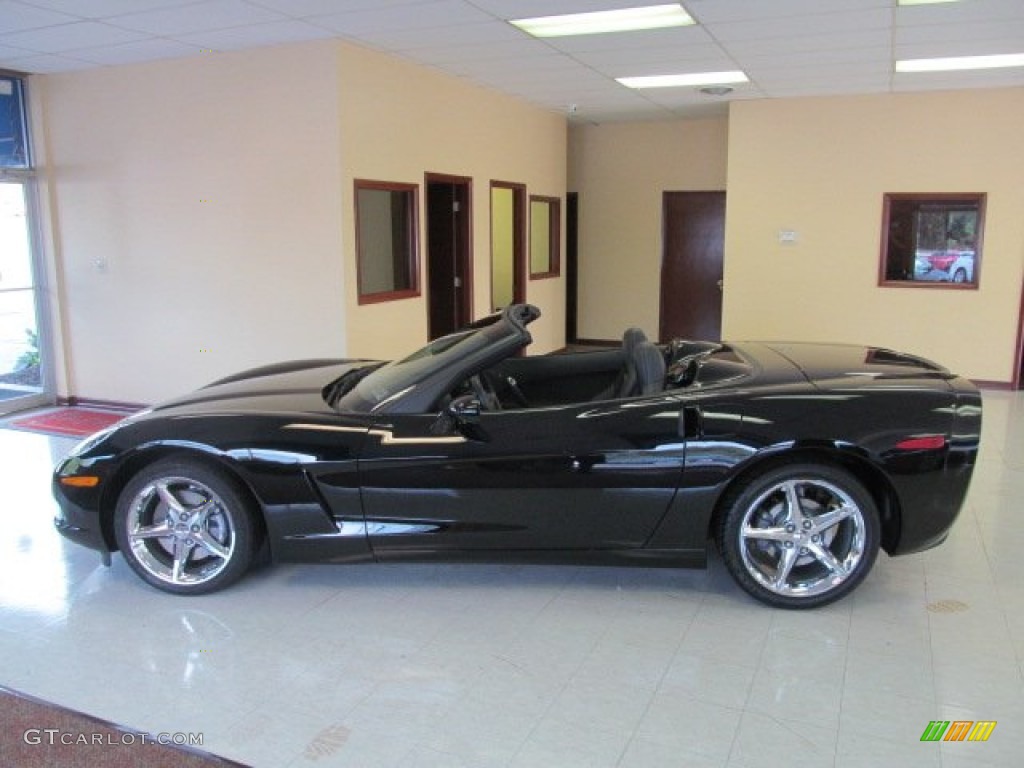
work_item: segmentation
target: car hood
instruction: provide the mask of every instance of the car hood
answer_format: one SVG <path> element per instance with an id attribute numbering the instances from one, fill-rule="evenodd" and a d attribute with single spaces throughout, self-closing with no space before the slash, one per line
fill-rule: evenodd
<path id="1" fill-rule="evenodd" d="M 155 416 L 239 413 L 334 413 L 323 397 L 324 388 L 347 372 L 375 363 L 367 360 L 303 360 L 251 369 L 214 382 L 187 395 L 163 402 L 150 411 Z"/>

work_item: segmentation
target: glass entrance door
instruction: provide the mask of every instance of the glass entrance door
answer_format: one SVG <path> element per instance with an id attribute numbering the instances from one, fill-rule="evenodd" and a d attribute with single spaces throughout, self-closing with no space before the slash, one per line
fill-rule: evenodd
<path id="1" fill-rule="evenodd" d="M 27 181 L 0 181 L 0 414 L 44 404 L 49 400 L 45 384 L 43 364 L 44 355 L 40 345 L 37 292 L 33 266 L 33 255 Z"/>

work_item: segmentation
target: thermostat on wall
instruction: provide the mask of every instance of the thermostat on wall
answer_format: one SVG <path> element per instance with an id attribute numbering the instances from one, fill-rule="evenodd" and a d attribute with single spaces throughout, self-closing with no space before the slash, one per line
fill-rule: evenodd
<path id="1" fill-rule="evenodd" d="M 778 231 L 778 240 L 780 244 L 789 245 L 797 243 L 798 239 L 798 232 L 794 230 L 784 229 Z"/>

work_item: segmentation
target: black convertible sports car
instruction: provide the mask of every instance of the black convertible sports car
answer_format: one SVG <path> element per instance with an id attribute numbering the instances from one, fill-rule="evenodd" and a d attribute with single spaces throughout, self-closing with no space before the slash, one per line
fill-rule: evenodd
<path id="1" fill-rule="evenodd" d="M 197 594 L 224 587 L 241 577 L 262 552 L 279 561 L 487 560 L 703 567 L 713 538 L 738 584 L 756 598 L 776 606 L 809 607 L 831 602 L 852 590 L 869 573 L 880 547 L 893 555 L 928 549 L 944 540 L 964 500 L 977 454 L 982 401 L 974 385 L 927 360 L 883 349 L 820 344 L 675 342 L 657 346 L 631 328 L 619 349 L 530 357 L 518 355 L 531 339 L 526 326 L 541 314 L 533 305 L 515 305 L 395 362 L 328 360 L 294 362 L 247 371 L 131 417 L 83 442 L 56 468 L 53 486 L 62 511 L 55 525 L 68 538 L 109 555 L 119 549 L 143 580 L 170 593 Z"/>

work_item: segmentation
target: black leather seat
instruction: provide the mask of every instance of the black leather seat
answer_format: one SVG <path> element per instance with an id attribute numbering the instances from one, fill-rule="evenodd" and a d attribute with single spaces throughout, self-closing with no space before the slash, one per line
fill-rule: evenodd
<path id="1" fill-rule="evenodd" d="M 665 359 L 660 349 L 652 343 L 644 339 L 634 345 L 626 361 L 626 374 L 618 397 L 632 397 L 652 394 L 663 390 L 666 371 Z"/>
<path id="2" fill-rule="evenodd" d="M 623 359 L 623 367 L 609 395 L 616 398 L 630 397 L 637 386 L 637 375 L 634 357 L 636 347 L 642 343 L 649 343 L 643 330 L 636 327 L 630 327 L 624 332 L 622 345 Z"/>

